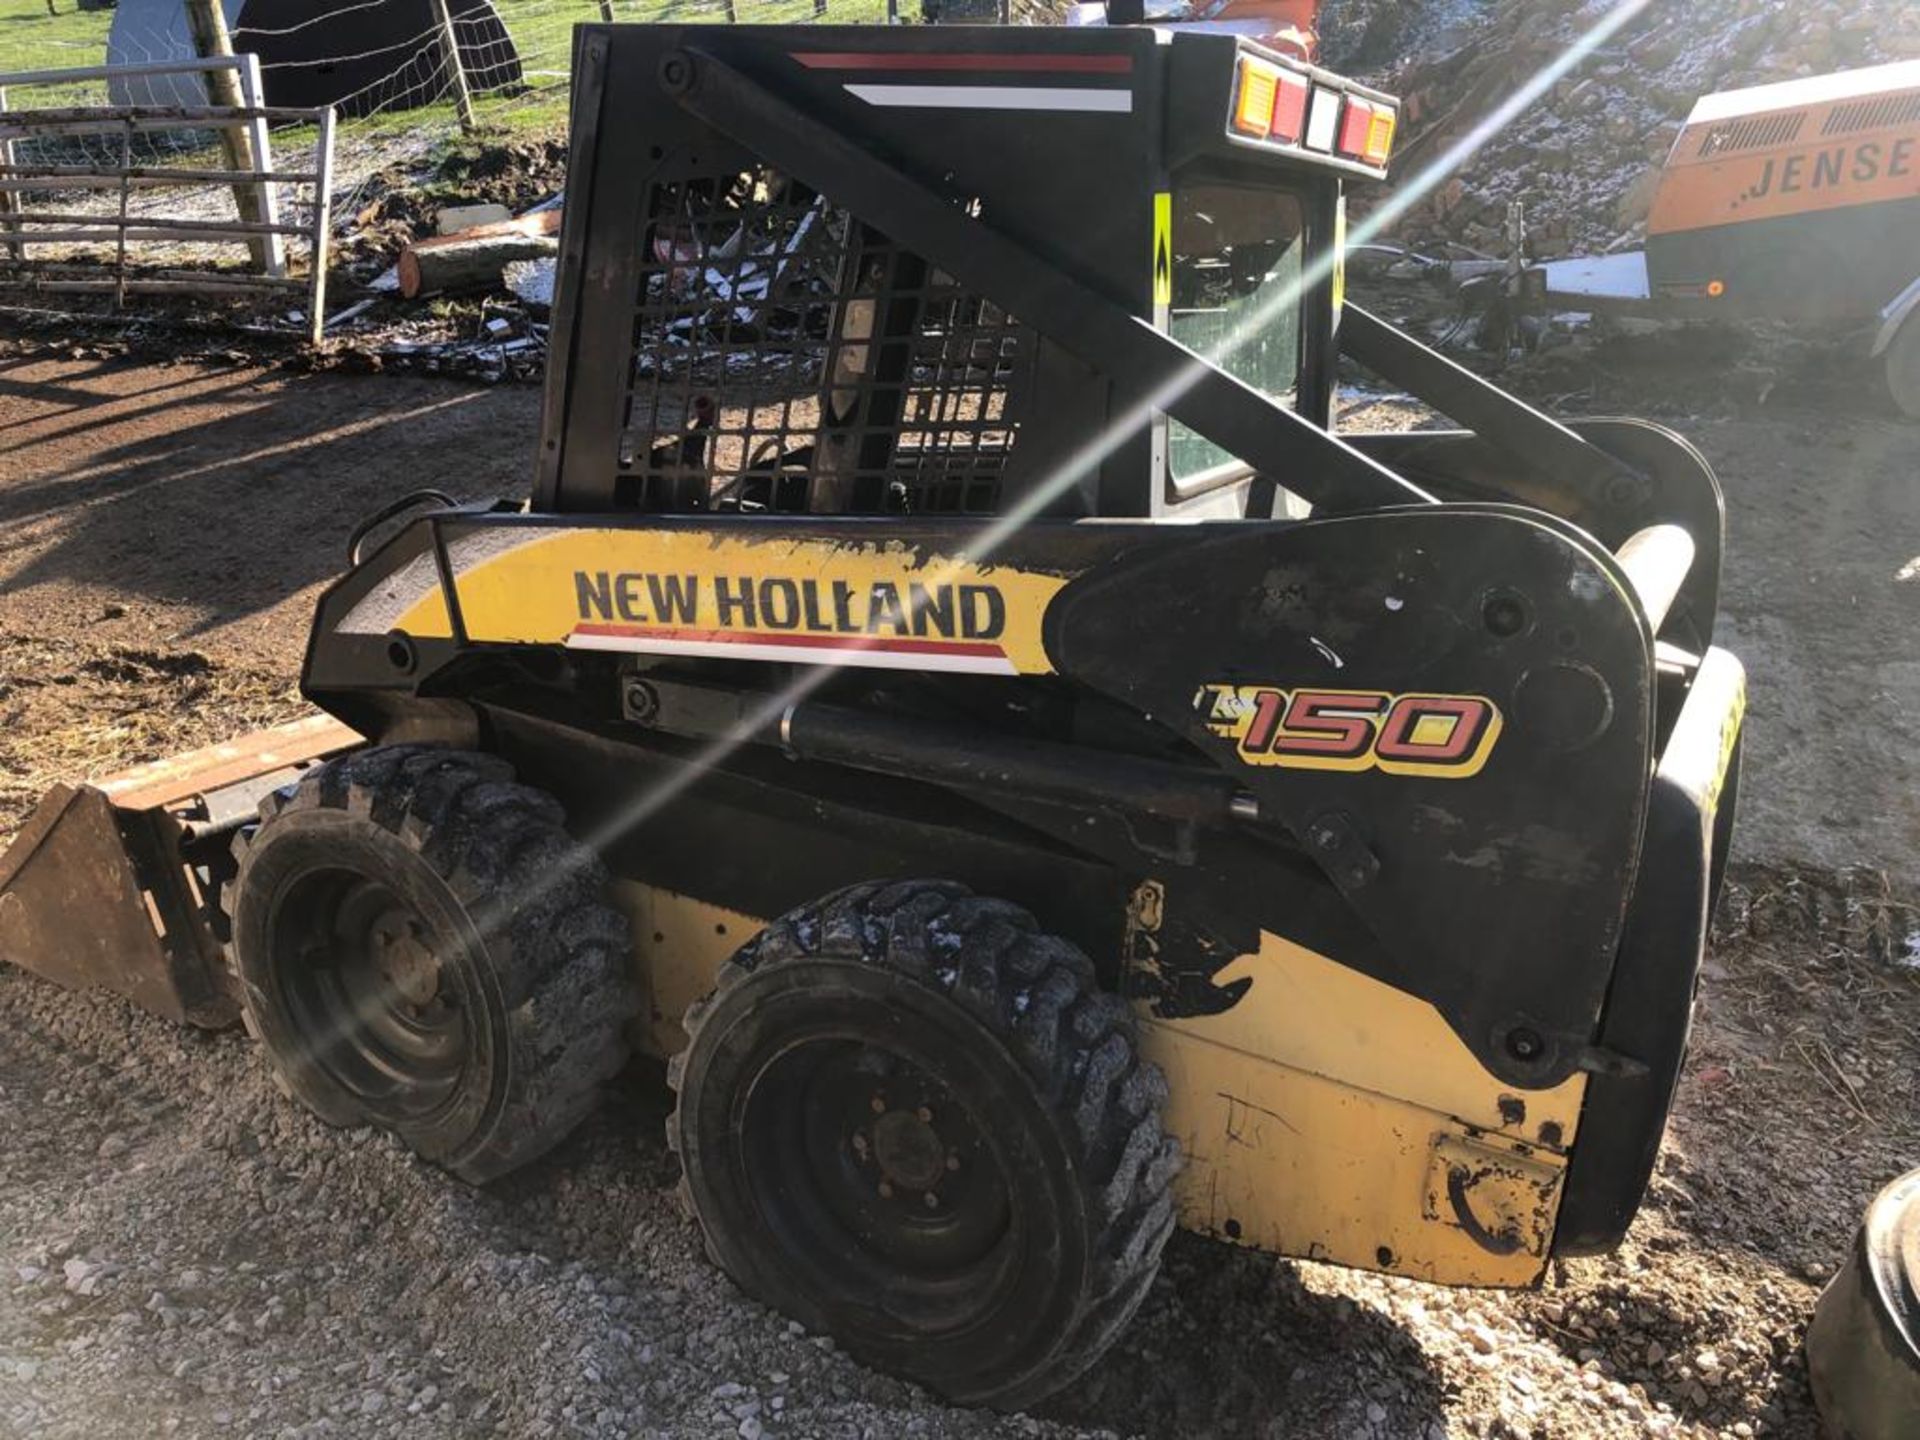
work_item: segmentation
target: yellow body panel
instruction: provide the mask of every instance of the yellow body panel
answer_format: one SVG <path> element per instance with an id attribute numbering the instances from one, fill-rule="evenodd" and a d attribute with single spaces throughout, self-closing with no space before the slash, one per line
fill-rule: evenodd
<path id="1" fill-rule="evenodd" d="M 1578 1076 L 1549 1091 L 1522 1092 L 1503 1086 L 1484 1069 L 1432 1005 L 1275 935 L 1263 934 L 1260 951 L 1237 958 L 1215 975 L 1215 983 L 1224 987 L 1244 978 L 1253 982 L 1239 1002 L 1220 1014 L 1176 1021 L 1149 1020 L 1155 1029 L 1313 1074 L 1363 1091 L 1422 1106 L 1468 1126 L 1551 1148 L 1565 1149 L 1575 1138 L 1585 1081 Z"/>
<path id="2" fill-rule="evenodd" d="M 667 890 L 632 881 L 616 880 L 611 887 L 612 900 L 628 915 L 633 931 L 638 967 L 646 995 L 648 1024 L 638 1041 L 646 1052 L 665 1059 L 685 1047 L 688 1038 L 680 1022 L 688 1007 L 712 988 L 718 967 L 765 926 L 765 921 Z"/>
<path id="3" fill-rule="evenodd" d="M 1170 1080 L 1169 1129 L 1182 1143 L 1189 1163 L 1177 1187 L 1182 1226 L 1269 1251 L 1400 1273 L 1443 1283 L 1515 1286 L 1536 1282 L 1544 1268 L 1565 1160 L 1575 1133 L 1586 1080 L 1580 1075 L 1551 1090 L 1520 1094 L 1486 1072 L 1431 1005 L 1269 933 L 1258 952 L 1237 958 L 1216 977 L 1217 984 L 1253 981 L 1239 1001 L 1221 1014 L 1169 1021 L 1142 1014 L 1143 1043 Z M 1464 1145 L 1475 1147 L 1456 1206 L 1446 1184 Z"/>
<path id="4" fill-rule="evenodd" d="M 1041 635 L 1044 610 L 1068 579 L 919 551 L 900 542 L 786 537 L 752 537 L 689 526 L 495 530 L 450 547 L 463 626 L 475 641 L 865 665 L 903 664 L 1001 674 L 1051 674 Z M 418 637 L 447 638 L 452 630 L 436 573 L 420 565 L 399 605 L 381 596 L 379 623 Z"/>
<path id="5" fill-rule="evenodd" d="M 1469 1132 L 1440 1113 L 1196 1039 L 1157 1022 L 1144 1029 L 1147 1053 L 1164 1069 L 1172 1092 L 1165 1121 L 1186 1152 L 1187 1166 L 1176 1186 L 1182 1227 L 1273 1253 L 1337 1262 L 1451 1284 L 1522 1286 L 1537 1282 L 1543 1272 L 1564 1165 L 1562 1157 L 1506 1141 L 1487 1143 L 1489 1163 L 1473 1166 L 1463 1200 L 1479 1234 L 1493 1237 L 1492 1248 L 1461 1220 L 1446 1198 L 1452 1146 Z"/>

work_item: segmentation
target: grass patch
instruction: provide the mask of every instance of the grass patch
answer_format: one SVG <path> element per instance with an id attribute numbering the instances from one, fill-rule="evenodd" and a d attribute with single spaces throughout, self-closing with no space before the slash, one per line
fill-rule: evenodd
<path id="1" fill-rule="evenodd" d="M 478 135 L 511 140 L 565 135 L 574 26 L 600 22 L 602 0 L 496 0 L 496 8 L 520 56 L 526 85 L 514 93 L 481 93 L 472 97 Z M 49 13 L 49 0 L 0 0 L 0 73 L 103 65 L 113 11 L 80 11 L 75 0 L 52 0 L 56 13 Z M 438 148 L 459 135 L 455 107 L 447 97 L 432 104 L 339 121 L 339 144 L 393 148 L 395 157 Z M 883 24 L 887 0 L 828 0 L 825 14 L 816 13 L 815 0 L 735 0 L 734 11 L 740 24 Z M 615 23 L 727 23 L 727 0 L 611 0 Z M 107 104 L 106 82 L 97 80 L 62 86 L 15 87 L 6 98 L 15 108 Z M 274 151 L 297 154 L 313 141 L 311 125 L 275 127 Z M 351 23 L 342 27 L 342 50 L 354 48 Z M 903 12 L 917 14 L 917 4 L 903 0 Z"/>
<path id="2" fill-rule="evenodd" d="M 573 27 L 580 23 L 598 23 L 602 14 L 600 0 L 496 0 L 496 8 L 514 42 L 526 74 L 527 88 L 517 95 L 475 95 L 475 117 L 482 128 L 516 134 L 557 133 L 565 127 Z M 0 0 L 0 71 L 19 71 L 90 66 L 104 64 L 113 11 L 78 11 L 75 0 L 52 0 L 58 11 L 50 15 L 47 0 Z M 825 15 L 816 14 L 814 0 L 736 0 L 735 13 L 742 24 L 873 24 L 885 22 L 886 0 L 829 0 Z M 726 23 L 726 0 L 612 0 L 616 23 Z M 449 99 L 434 104 L 341 122 L 342 136 L 373 138 L 455 126 L 454 107 Z M 104 83 L 90 82 L 71 87 L 35 87 L 8 98 L 15 105 L 105 104 Z M 344 27 L 343 50 L 352 50 L 351 26 Z"/>
<path id="3" fill-rule="evenodd" d="M 0 71 L 11 72 L 96 65 L 105 63 L 106 37 L 112 18 L 112 11 L 78 11 L 73 0 L 54 0 L 59 12 L 50 15 L 47 0 L 0 0 Z"/>
<path id="4" fill-rule="evenodd" d="M 106 58 L 106 36 L 112 20 L 112 11 L 79 12 L 73 0 L 53 0 L 59 11 L 50 15 L 48 0 L 0 0 L 0 74 L 104 65 Z M 8 104 L 15 107 L 105 103 L 104 83 L 95 81 L 73 86 L 15 88 L 8 93 Z"/>

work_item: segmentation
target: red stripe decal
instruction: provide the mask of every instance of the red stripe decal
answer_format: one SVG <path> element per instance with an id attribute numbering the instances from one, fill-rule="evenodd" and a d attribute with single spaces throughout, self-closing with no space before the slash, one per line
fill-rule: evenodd
<path id="1" fill-rule="evenodd" d="M 713 643 L 759 644 L 800 648 L 984 657 L 998 659 L 1006 657 L 1003 648 L 991 643 L 909 638 L 882 638 L 870 636 L 820 635 L 784 632 L 738 631 L 585 623 L 574 626 L 573 635 Z"/>
<path id="2" fill-rule="evenodd" d="M 812 69 L 845 70 L 1010 72 L 1132 74 L 1133 57 L 1121 54 L 1058 55 L 962 53 L 791 52 L 800 65 Z"/>

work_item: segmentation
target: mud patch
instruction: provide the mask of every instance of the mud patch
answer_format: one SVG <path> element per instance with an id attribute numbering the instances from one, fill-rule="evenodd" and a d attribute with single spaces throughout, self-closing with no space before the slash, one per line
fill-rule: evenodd
<path id="1" fill-rule="evenodd" d="M 44 791 L 55 782 L 100 775 L 296 717 L 308 709 L 287 676 L 218 662 L 197 651 L 87 644 L 81 640 L 0 632 L 0 839 L 10 837 Z"/>

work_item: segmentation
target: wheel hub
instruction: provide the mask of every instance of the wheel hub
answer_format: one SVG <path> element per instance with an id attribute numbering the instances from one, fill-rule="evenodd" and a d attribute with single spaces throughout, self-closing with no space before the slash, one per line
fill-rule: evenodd
<path id="1" fill-rule="evenodd" d="M 293 1026 L 308 1039 L 315 1062 L 379 1124 L 421 1124 L 458 1099 L 460 1080 L 473 1052 L 468 999 L 463 994 L 452 962 L 442 964 L 442 940 L 430 922 L 383 880 L 342 866 L 315 868 L 294 881 L 281 896 L 268 926 L 278 983 Z"/>
<path id="2" fill-rule="evenodd" d="M 946 1173 L 948 1153 L 937 1130 L 918 1113 L 904 1109 L 888 1109 L 874 1122 L 872 1145 L 874 1158 L 887 1180 L 897 1187 L 923 1192 L 933 1189 Z"/>
<path id="3" fill-rule="evenodd" d="M 1008 1184 L 977 1121 L 930 1068 L 888 1048 L 838 1037 L 792 1043 L 779 1060 L 763 1071 L 736 1141 L 757 1179 L 761 1220 L 794 1252 L 835 1254 L 868 1274 L 862 1285 L 882 1284 L 897 1291 L 909 1275 L 948 1305 L 972 1286 L 996 1284 L 1009 1219 Z"/>
<path id="4" fill-rule="evenodd" d="M 405 1003 L 417 1009 L 433 1002 L 439 987 L 439 966 L 437 958 L 412 916 L 401 910 L 390 910 L 378 918 L 370 928 L 370 942 L 376 966 Z"/>

